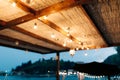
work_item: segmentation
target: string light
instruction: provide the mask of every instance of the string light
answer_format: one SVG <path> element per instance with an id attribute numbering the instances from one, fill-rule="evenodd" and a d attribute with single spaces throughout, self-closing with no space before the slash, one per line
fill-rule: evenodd
<path id="1" fill-rule="evenodd" d="M 88 50 L 89 50 L 89 48 L 85 48 Z"/>
<path id="2" fill-rule="evenodd" d="M 43 16 L 43 20 L 44 18 L 46 21 L 47 17 L 48 16 Z"/>
<path id="3" fill-rule="evenodd" d="M 14 2 L 12 2 L 12 6 L 15 7 L 16 7 L 16 3 Z"/>
<path id="4" fill-rule="evenodd" d="M 55 38 L 55 34 L 53 33 L 52 32 L 51 38 Z"/>
<path id="5" fill-rule="evenodd" d="M 77 50 L 79 50 L 78 46 L 76 49 Z"/>
<path id="6" fill-rule="evenodd" d="M 17 1 L 15 0 L 8 0 L 8 2 L 10 2 L 13 7 L 17 7 L 16 6 Z"/>
<path id="7" fill-rule="evenodd" d="M 67 32 L 67 36 L 70 36 L 70 27 L 67 27 L 66 32 Z"/>
<path id="8" fill-rule="evenodd" d="M 74 56 L 75 52 L 75 49 L 70 49 L 70 51 L 69 51 L 71 56 Z"/>
<path id="9" fill-rule="evenodd" d="M 66 44 L 66 43 L 64 43 L 63 45 L 65 48 Z"/>
<path id="10" fill-rule="evenodd" d="M 84 48 L 82 45 L 81 49 L 83 50 Z"/>
<path id="11" fill-rule="evenodd" d="M 67 36 L 70 36 L 70 33 L 68 31 Z"/>
<path id="12" fill-rule="evenodd" d="M 67 37 L 64 41 L 63 45 L 65 48 L 67 41 Z"/>
<path id="13" fill-rule="evenodd" d="M 86 53 L 83 55 L 88 56 L 88 54 Z"/>
<path id="14" fill-rule="evenodd" d="M 17 41 L 14 43 L 17 45 L 19 45 L 19 42 Z"/>
<path id="15" fill-rule="evenodd" d="M 34 23 L 34 29 L 37 29 L 37 23 Z"/>
<path id="16" fill-rule="evenodd" d="M 81 44 L 80 40 L 78 43 L 79 44 Z"/>

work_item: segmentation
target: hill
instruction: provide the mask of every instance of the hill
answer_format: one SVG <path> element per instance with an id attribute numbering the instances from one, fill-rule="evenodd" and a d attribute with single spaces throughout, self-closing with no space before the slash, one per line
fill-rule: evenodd
<path id="1" fill-rule="evenodd" d="M 27 75 L 25 74 L 34 75 L 40 75 L 49 74 L 47 73 L 51 74 L 55 74 L 56 72 L 56 68 L 57 70 L 56 66 L 57 68 L 56 63 L 57 65 L 56 60 L 54 60 L 51 58 L 52 59 L 44 60 L 46 59 L 39 60 L 33 63 L 30 61 L 29 61 L 26 63 L 21 64 L 21 66 L 18 66 L 14 69 L 12 69 L 12 72 L 15 76 L 17 74 L 18 76 L 18 72 L 20 75 Z M 74 65 L 74 62 L 60 60 L 60 70 L 66 70 L 67 72 L 68 69 L 72 69 Z"/>

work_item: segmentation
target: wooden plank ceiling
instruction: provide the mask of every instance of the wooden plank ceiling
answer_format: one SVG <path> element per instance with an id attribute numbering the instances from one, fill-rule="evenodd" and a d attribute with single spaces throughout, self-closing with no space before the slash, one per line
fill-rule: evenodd
<path id="1" fill-rule="evenodd" d="M 68 51 L 71 49 L 81 50 L 84 49 L 92 49 L 113 46 L 117 44 L 119 45 L 120 41 L 119 39 L 120 37 L 118 34 L 120 33 L 120 7 L 119 5 L 120 1 L 118 0 L 110 0 L 109 4 L 108 3 L 109 0 L 0 0 L 0 45 L 31 51 L 36 52 L 43 54 L 50 53 Z M 107 16 L 105 15 L 110 14 Z M 118 21 L 113 21 L 116 20 Z"/>

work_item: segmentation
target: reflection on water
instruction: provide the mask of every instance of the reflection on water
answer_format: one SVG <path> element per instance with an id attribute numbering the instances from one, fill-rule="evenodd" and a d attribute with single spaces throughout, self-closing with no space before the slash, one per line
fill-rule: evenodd
<path id="1" fill-rule="evenodd" d="M 15 76 L 7 76 L 7 78 L 4 77 L 6 76 L 0 76 L 0 80 L 56 80 L 56 78 L 54 77 L 27 77 Z"/>
<path id="2" fill-rule="evenodd" d="M 29 77 L 15 76 L 10 76 L 4 77 L 6 76 L 0 76 L 0 80 L 56 80 L 56 78 L 54 77 Z M 73 75 L 75 76 L 67 76 L 63 79 L 66 80 L 78 80 L 77 76 Z M 107 80 L 107 78 L 106 77 L 102 78 L 89 78 L 87 77 L 83 80 Z M 117 78 L 111 78 L 111 80 L 120 80 L 120 76 Z M 62 76 L 61 75 L 60 80 L 62 80 Z"/>
<path id="3" fill-rule="evenodd" d="M 0 80 L 56 80 L 56 78 L 54 77 L 28 77 L 14 76 L 7 76 L 7 78 L 4 77 L 6 76 L 0 76 Z M 77 76 L 66 76 L 64 80 L 78 80 Z M 60 80 L 62 80 L 62 76 L 61 75 Z"/>

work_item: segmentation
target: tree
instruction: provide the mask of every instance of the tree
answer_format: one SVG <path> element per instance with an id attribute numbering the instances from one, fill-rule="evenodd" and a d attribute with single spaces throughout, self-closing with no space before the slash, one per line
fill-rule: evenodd
<path id="1" fill-rule="evenodd" d="M 55 60 L 52 58 L 51 58 L 47 60 L 44 59 L 40 60 L 40 59 L 37 61 L 33 63 L 31 63 L 31 61 L 26 62 L 28 63 L 22 63 L 22 65 L 21 66 L 17 66 L 16 68 L 17 69 L 11 70 L 17 72 L 21 72 L 21 71 L 27 74 L 32 74 L 30 75 L 34 74 L 37 75 L 42 74 L 46 74 L 49 72 L 47 71 L 51 71 L 49 73 L 55 74 L 56 72 L 56 68 L 57 70 L 56 66 L 57 68 L 56 64 L 57 66 L 56 61 L 57 60 Z M 74 62 L 60 60 L 60 70 L 67 70 L 73 68 Z"/>
<path id="2" fill-rule="evenodd" d="M 108 57 L 106 57 L 108 58 L 104 60 L 104 63 L 110 64 L 117 65 L 120 67 L 120 47 L 118 47 L 116 48 L 117 54 L 114 54 Z"/>
<path id="3" fill-rule="evenodd" d="M 117 52 L 120 56 L 120 47 L 119 45 L 116 49 Z"/>

